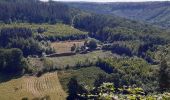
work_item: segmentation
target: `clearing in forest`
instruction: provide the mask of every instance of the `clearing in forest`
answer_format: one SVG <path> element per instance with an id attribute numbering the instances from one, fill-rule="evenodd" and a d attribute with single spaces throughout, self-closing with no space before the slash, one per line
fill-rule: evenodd
<path id="1" fill-rule="evenodd" d="M 62 53 L 71 52 L 71 48 L 75 43 L 76 47 L 80 47 L 84 45 L 84 40 L 80 40 L 78 41 L 71 41 L 57 42 L 53 42 L 51 45 L 55 50 L 57 53 Z"/>

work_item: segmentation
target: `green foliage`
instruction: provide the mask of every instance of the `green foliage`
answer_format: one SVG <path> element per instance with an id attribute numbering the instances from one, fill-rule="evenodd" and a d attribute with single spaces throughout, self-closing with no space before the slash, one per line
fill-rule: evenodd
<path id="1" fill-rule="evenodd" d="M 99 36 L 100 40 L 105 41 L 106 41 L 106 40 L 111 42 L 114 41 L 122 41 L 129 40 L 133 40 L 137 39 L 135 35 L 138 33 L 133 29 L 126 28 L 126 26 L 124 27 L 115 27 L 111 28 L 107 27 L 104 27 L 102 31 L 101 29 L 99 32 L 98 31 L 96 35 Z M 139 32 L 138 34 L 140 34 Z"/>
<path id="2" fill-rule="evenodd" d="M 77 78 L 71 78 L 68 84 L 68 88 L 69 90 L 68 91 L 69 95 L 67 99 L 69 100 L 78 99 L 79 98 L 78 94 L 82 94 L 87 92 L 86 91 L 84 88 L 85 87 L 83 87 L 79 84 L 78 83 L 76 79 Z"/>
<path id="3" fill-rule="evenodd" d="M 170 12 L 170 3 L 168 2 L 156 2 L 144 3 L 146 2 L 140 3 L 135 2 L 133 3 L 99 3 L 95 3 L 97 4 L 91 3 L 69 3 L 69 6 L 84 10 L 88 12 L 92 12 L 100 14 L 109 14 L 118 16 L 130 19 L 139 21 L 143 21 L 151 23 L 155 25 L 161 26 L 168 29 L 170 26 L 169 20 L 170 18 L 169 14 L 170 16 L 169 10 Z M 133 23 L 136 23 L 136 21 L 133 21 Z"/>
<path id="4" fill-rule="evenodd" d="M 64 24 L 54 24 L 52 25 L 44 23 L 46 24 L 37 24 L 21 23 L 12 23 L 10 24 L 0 24 L 0 29 L 7 28 L 23 28 L 28 27 L 25 29 L 29 29 L 32 34 L 34 34 L 31 36 L 37 40 L 42 41 L 42 40 L 47 41 L 56 41 L 61 40 L 59 41 L 68 40 L 75 40 L 87 38 L 87 34 L 89 33 L 81 31 L 68 25 Z"/>
<path id="5" fill-rule="evenodd" d="M 149 91 L 154 91 L 153 87 L 154 88 L 158 87 L 157 86 L 156 77 L 157 77 L 155 73 L 157 72 L 144 60 L 140 58 L 136 58 L 134 57 L 132 58 L 126 57 L 124 58 L 115 58 L 99 59 L 98 63 L 97 61 L 97 66 L 98 66 L 102 69 L 108 73 L 112 73 L 113 77 L 113 78 L 109 78 L 108 81 L 113 81 L 115 83 L 119 83 L 114 85 L 117 87 L 117 86 L 119 87 L 125 85 L 134 85 L 141 86 L 141 85 L 145 87 L 146 86 L 150 86 L 148 85 L 152 84 L 152 89 L 147 88 L 144 88 Z M 114 78 L 114 77 L 118 77 L 118 79 Z"/>
<path id="6" fill-rule="evenodd" d="M 144 95 L 145 95 L 145 93 L 143 89 L 138 87 L 129 87 L 127 88 L 119 89 L 119 92 L 122 92 L 124 94 L 132 94 L 139 95 L 137 94 Z"/>
<path id="7" fill-rule="evenodd" d="M 17 49 L 0 49 L 0 60 L 1 58 L 0 63 L 0 72 L 9 73 L 18 73 L 22 72 L 22 71 L 26 65 L 24 64 L 26 64 L 23 59 L 23 54 L 21 50 Z"/>
<path id="8" fill-rule="evenodd" d="M 91 14 L 87 15 L 82 15 L 75 19 L 75 27 L 77 28 L 84 29 L 90 32 L 90 36 L 100 40 L 103 41 L 110 41 L 108 42 L 117 41 L 133 40 L 137 40 L 139 39 L 142 41 L 148 41 L 160 43 L 162 42 L 162 43 L 166 42 L 167 35 L 168 37 L 168 32 L 165 31 L 158 28 L 153 27 L 146 24 L 138 23 L 133 23 L 133 21 L 130 21 L 122 18 L 118 18 L 114 16 L 104 15 L 95 14 Z M 159 34 L 162 33 L 161 35 Z"/>
<path id="9" fill-rule="evenodd" d="M 99 80 L 100 82 L 99 78 L 99 75 L 102 75 L 107 76 L 108 74 L 104 72 L 104 71 L 99 68 L 94 66 L 89 66 L 91 67 L 76 69 L 78 70 L 73 70 L 69 69 L 64 71 L 64 74 L 61 70 L 61 73 L 59 70 L 58 74 L 61 84 L 66 92 L 68 89 L 67 85 L 69 81 L 72 77 L 76 77 L 77 80 L 79 84 L 84 85 L 82 86 L 86 86 L 86 89 L 89 90 L 95 86 L 96 86 L 96 82 L 97 84 L 96 80 Z M 101 83 L 99 83 L 98 87 L 99 86 L 100 86 Z M 102 82 L 102 79 L 101 81 Z"/>
<path id="10" fill-rule="evenodd" d="M 142 88 L 136 87 L 132 87 L 120 88 L 116 89 L 113 84 L 114 83 L 107 82 L 102 83 L 99 87 L 94 88 L 88 93 L 80 95 L 82 97 L 84 97 L 84 99 L 89 99 L 110 100 L 115 99 L 126 100 L 124 99 L 131 100 L 155 100 L 159 99 L 164 100 L 168 100 L 170 96 L 169 97 L 168 93 L 158 94 L 153 95 L 153 94 L 146 95 L 144 90 Z"/>
<path id="11" fill-rule="evenodd" d="M 98 76 L 95 81 L 94 84 L 95 87 L 99 87 L 102 83 L 106 81 L 106 75 L 104 74 L 98 74 Z"/>
<path id="12" fill-rule="evenodd" d="M 87 45 L 91 50 L 92 48 L 92 50 L 97 48 L 97 42 L 96 41 L 92 39 L 91 41 L 90 39 Z"/>
<path id="13" fill-rule="evenodd" d="M 0 47 L 7 48 L 18 48 L 22 50 L 25 57 L 26 56 L 27 56 L 31 54 L 33 55 L 35 54 L 40 55 L 42 51 L 42 50 L 38 42 L 31 37 L 33 37 L 33 33 L 32 33 L 31 29 L 23 27 L 14 27 L 12 28 L 2 28 L 0 34 Z"/>
<path id="14" fill-rule="evenodd" d="M 170 68 L 167 64 L 166 60 L 162 60 L 161 63 L 159 73 L 159 87 L 161 92 L 165 91 L 170 89 Z"/>
<path id="15" fill-rule="evenodd" d="M 153 44 L 149 43 L 140 42 L 139 40 L 132 40 L 127 41 L 117 41 L 112 43 L 106 44 L 101 48 L 104 50 L 111 50 L 113 54 L 114 53 L 121 55 L 130 56 L 130 57 L 132 56 L 136 56 L 140 57 L 144 59 L 148 62 L 152 64 L 156 64 L 159 63 L 155 60 L 159 60 L 154 56 L 158 55 L 155 53 L 159 51 L 158 49 L 160 45 Z"/>
<path id="16" fill-rule="evenodd" d="M 46 71 L 51 71 L 55 70 L 54 67 L 53 61 L 49 60 L 51 59 L 46 58 L 42 58 L 43 66 L 44 68 L 43 69 L 44 73 Z"/>
<path id="17" fill-rule="evenodd" d="M 103 83 L 100 87 L 99 86 L 97 91 L 99 91 L 99 93 L 106 93 L 108 92 L 111 93 L 109 92 L 114 93 L 115 92 L 115 88 L 113 83 Z"/>
<path id="18" fill-rule="evenodd" d="M 29 58 L 27 59 L 28 61 L 27 62 L 29 65 L 26 69 L 25 73 L 37 75 L 39 77 L 43 74 L 49 72 L 53 72 L 59 69 L 57 68 L 56 68 L 53 61 L 46 57 L 41 57 L 43 58 L 39 58 L 35 59 L 37 58 L 31 58 L 33 59 Z"/>
<path id="19" fill-rule="evenodd" d="M 0 34 L 0 45 L 4 47 L 10 44 L 7 44 L 11 41 L 13 41 L 10 39 L 17 39 L 19 37 L 24 39 L 29 38 L 32 36 L 32 31 L 30 29 L 26 28 L 18 28 L 15 27 L 11 28 L 5 28 L 1 29 Z"/>
<path id="20" fill-rule="evenodd" d="M 40 55 L 44 52 L 47 54 L 53 53 L 54 51 L 50 46 L 50 42 L 46 42 L 49 41 L 68 40 L 82 39 L 86 38 L 87 34 L 86 32 L 83 32 L 70 26 L 62 24 L 58 24 L 52 25 L 46 24 L 42 25 L 38 24 L 18 23 L 17 24 L 13 23 L 14 24 L 0 24 L 0 47 L 7 48 L 18 48 L 22 50 L 24 55 L 24 56 L 33 55 Z M 39 34 L 40 29 L 44 31 L 42 33 L 40 32 Z"/>
<path id="21" fill-rule="evenodd" d="M 38 23 L 49 23 L 53 24 L 58 22 L 59 23 L 63 22 L 64 23 L 70 23 L 71 21 L 71 12 L 68 6 L 63 4 L 64 3 L 55 2 L 51 1 L 47 3 L 42 2 L 38 0 L 18 0 L 10 0 L 4 1 L 4 0 L 0 2 L 0 17 L 1 21 L 6 23 L 15 22 L 21 22 Z"/>

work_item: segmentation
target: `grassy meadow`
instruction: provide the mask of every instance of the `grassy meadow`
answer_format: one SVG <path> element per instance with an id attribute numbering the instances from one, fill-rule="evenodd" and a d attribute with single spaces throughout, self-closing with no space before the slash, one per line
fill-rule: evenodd
<path id="1" fill-rule="evenodd" d="M 67 85 L 70 79 L 70 78 L 75 77 L 76 77 L 76 78 L 80 84 L 87 85 L 90 87 L 88 88 L 92 88 L 94 83 L 95 79 L 97 79 L 98 75 L 101 74 L 106 75 L 110 75 L 108 74 L 104 71 L 98 67 L 94 66 L 90 66 L 92 67 L 81 68 L 76 70 L 72 70 L 71 68 L 71 70 L 59 71 L 58 74 L 59 79 L 62 85 L 64 90 L 67 91 L 68 89 Z"/>
<path id="2" fill-rule="evenodd" d="M 21 27 L 25 27 L 29 28 L 36 34 L 38 29 L 42 29 L 43 30 L 43 34 L 47 36 L 66 36 L 78 34 L 87 34 L 87 32 L 84 32 L 70 26 L 69 25 L 61 24 L 57 23 L 59 24 L 50 25 L 52 24 L 46 24 L 48 23 L 44 24 L 45 23 L 41 24 L 37 24 L 23 23 L 14 23 L 10 24 L 0 24 L 0 29 L 5 28 Z"/>
<path id="3" fill-rule="evenodd" d="M 83 66 L 81 67 L 85 66 L 94 65 L 98 59 L 99 58 L 104 58 L 114 56 L 118 56 L 113 54 L 109 51 L 104 51 L 98 50 L 100 51 L 95 51 L 85 54 L 78 54 L 70 56 L 54 57 L 37 58 L 27 58 L 28 61 L 30 66 L 29 67 L 30 70 L 34 72 L 40 71 L 41 70 L 45 68 L 46 69 L 59 69 L 63 70 L 61 69 L 72 68 L 76 68 L 76 66 Z"/>

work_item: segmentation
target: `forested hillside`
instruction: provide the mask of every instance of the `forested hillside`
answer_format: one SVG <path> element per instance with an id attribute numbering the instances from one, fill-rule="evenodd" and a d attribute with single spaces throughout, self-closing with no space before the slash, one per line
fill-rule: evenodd
<path id="1" fill-rule="evenodd" d="M 1 0 L 0 3 L 0 18 L 1 22 L 9 23 L 12 22 L 20 22 L 37 23 L 52 23 L 61 22 L 69 24 L 71 21 L 70 22 L 71 13 L 69 8 L 65 5 L 61 3 L 57 2 L 55 2 L 51 1 L 47 3 L 41 2 L 38 0 Z"/>
<path id="2" fill-rule="evenodd" d="M 66 95 L 68 100 L 86 100 L 90 99 L 101 100 L 125 99 L 130 100 L 156 100 L 159 98 L 164 98 L 165 100 L 169 100 L 170 96 L 169 92 L 170 88 L 170 35 L 169 30 L 158 27 L 154 25 L 159 25 L 163 27 L 169 27 L 169 2 L 129 3 L 110 3 L 106 4 L 94 3 L 65 3 L 52 1 L 44 2 L 37 0 L 1 0 L 0 3 L 0 89 L 0 97 L 10 100 L 14 95 L 16 100 L 19 98 L 23 100 L 56 100 L 58 97 L 64 100 Z M 60 94 L 59 90 L 63 91 Z"/>
<path id="3" fill-rule="evenodd" d="M 94 12 L 100 14 L 108 14 L 115 15 L 126 18 L 139 21 L 143 21 L 156 25 L 166 28 L 169 28 L 170 26 L 170 2 L 166 1 L 168 2 L 150 2 L 132 3 L 69 3 L 68 5 L 72 6 L 73 7 L 82 9 L 89 12 Z"/>

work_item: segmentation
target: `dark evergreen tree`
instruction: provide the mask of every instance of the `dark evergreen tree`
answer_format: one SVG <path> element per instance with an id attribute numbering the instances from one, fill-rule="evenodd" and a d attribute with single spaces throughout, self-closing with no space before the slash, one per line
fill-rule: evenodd
<path id="1" fill-rule="evenodd" d="M 97 48 L 97 42 L 94 40 L 90 40 L 87 46 L 91 49 L 92 49 L 92 50 Z"/>
<path id="2" fill-rule="evenodd" d="M 159 87 L 161 92 L 165 91 L 170 89 L 170 68 L 167 64 L 167 62 L 164 58 L 161 62 L 159 73 Z"/>
<path id="3" fill-rule="evenodd" d="M 68 6 L 62 3 L 58 2 L 50 1 L 46 3 L 47 2 L 42 2 L 39 0 L 1 0 L 0 3 L 0 19 L 1 21 L 6 23 L 15 22 L 23 22 L 38 23 L 42 23 L 44 22 L 53 24 L 55 23 L 59 23 L 61 22 L 69 24 L 71 19 L 71 13 Z"/>
<path id="4" fill-rule="evenodd" d="M 87 93 L 86 89 L 79 84 L 78 83 L 75 77 L 74 77 L 72 78 L 71 78 L 68 84 L 68 87 L 69 91 L 68 89 L 69 95 L 67 98 L 67 100 L 83 100 L 85 99 L 79 96 L 78 95 L 78 94 Z"/>
<path id="5" fill-rule="evenodd" d="M 21 72 L 24 67 L 25 67 L 25 63 L 23 59 L 23 54 L 21 50 L 19 49 L 0 49 L 0 60 L 1 58 L 0 63 L 0 72 L 7 73 L 16 73 Z"/>
<path id="6" fill-rule="evenodd" d="M 96 87 L 99 87 L 101 84 L 107 80 L 106 75 L 101 74 L 100 73 L 94 83 L 95 88 Z"/>

